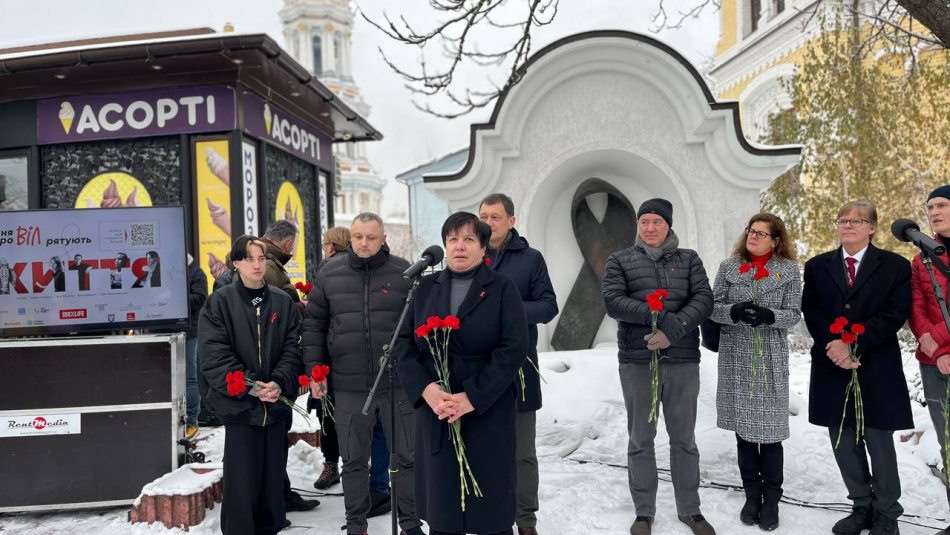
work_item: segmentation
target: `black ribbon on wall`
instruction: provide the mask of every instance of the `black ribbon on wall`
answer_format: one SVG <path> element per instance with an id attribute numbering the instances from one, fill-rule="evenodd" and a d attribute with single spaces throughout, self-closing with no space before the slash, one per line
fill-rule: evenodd
<path id="1" fill-rule="evenodd" d="M 551 341 L 555 350 L 581 350 L 590 348 L 605 315 L 606 311 L 601 291 L 601 283 L 607 258 L 614 252 L 634 245 L 636 237 L 636 213 L 630 201 L 617 189 L 602 179 L 590 178 L 583 182 L 575 192 L 571 207 L 571 219 L 576 241 L 585 260 L 568 297 Z M 599 223 L 587 201 L 587 197 L 594 194 L 606 194 L 608 201 L 603 219 Z"/>

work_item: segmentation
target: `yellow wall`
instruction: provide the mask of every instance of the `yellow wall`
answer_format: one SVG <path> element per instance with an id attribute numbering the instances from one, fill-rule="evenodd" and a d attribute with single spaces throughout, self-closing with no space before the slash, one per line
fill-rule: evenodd
<path id="1" fill-rule="evenodd" d="M 737 0 L 722 0 L 720 11 L 720 38 L 717 45 L 716 52 L 716 58 L 720 57 L 734 46 L 735 46 L 738 40 L 738 21 Z"/>

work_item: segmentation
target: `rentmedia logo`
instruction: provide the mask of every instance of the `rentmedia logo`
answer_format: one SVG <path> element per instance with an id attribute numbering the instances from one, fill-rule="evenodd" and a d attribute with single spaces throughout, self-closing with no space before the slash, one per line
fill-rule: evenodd
<path id="1" fill-rule="evenodd" d="M 59 312 L 59 318 L 63 320 L 80 319 L 87 319 L 87 309 L 61 309 Z"/>

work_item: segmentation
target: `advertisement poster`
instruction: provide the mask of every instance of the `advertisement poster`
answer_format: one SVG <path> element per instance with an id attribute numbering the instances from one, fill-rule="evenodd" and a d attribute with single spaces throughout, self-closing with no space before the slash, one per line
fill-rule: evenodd
<path id="1" fill-rule="evenodd" d="M 148 191 L 140 181 L 131 175 L 121 172 L 106 172 L 98 175 L 89 180 L 82 189 L 77 197 L 74 208 L 111 208 L 134 207 L 147 207 L 152 206 L 152 201 Z"/>
<path id="2" fill-rule="evenodd" d="M 56 210 L 0 212 L 0 336 L 13 335 L 17 332 L 86 332 L 174 323 L 188 318 L 187 281 L 185 266 L 183 207 L 154 207 L 83 210 Z"/>
<path id="3" fill-rule="evenodd" d="M 329 227 L 329 210 L 328 206 L 327 177 L 322 171 L 319 175 L 318 187 L 319 205 L 320 229 L 321 237 L 326 235 Z"/>
<path id="4" fill-rule="evenodd" d="M 294 245 L 294 254 L 285 266 L 289 277 L 293 283 L 300 282 L 306 283 L 306 254 L 305 249 L 306 239 L 304 221 L 304 210 L 300 195 L 295 185 L 288 181 L 284 181 L 279 188 L 276 203 L 276 220 L 285 219 L 295 224 L 298 230 L 297 239 Z"/>
<path id="5" fill-rule="evenodd" d="M 232 245 L 230 168 L 228 159 L 229 151 L 229 142 L 226 140 L 196 141 L 194 153 L 196 169 L 195 207 L 198 229 L 197 260 L 208 278 L 210 295 L 213 285 L 213 281 L 227 269 L 225 262 Z"/>

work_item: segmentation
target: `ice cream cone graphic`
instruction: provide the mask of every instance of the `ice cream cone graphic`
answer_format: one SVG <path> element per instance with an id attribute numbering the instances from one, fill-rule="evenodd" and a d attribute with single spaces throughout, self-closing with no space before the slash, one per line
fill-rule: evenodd
<path id="1" fill-rule="evenodd" d="M 208 253 L 208 266 L 214 278 L 218 278 L 227 270 L 227 266 L 219 259 L 212 253 Z"/>
<path id="2" fill-rule="evenodd" d="M 207 205 L 212 222 L 220 229 L 229 236 L 231 235 L 231 227 L 230 216 L 224 207 L 206 198 Z"/>
<path id="3" fill-rule="evenodd" d="M 121 207 L 121 199 L 119 196 L 118 187 L 115 181 L 110 178 L 109 185 L 103 193 L 100 205 L 101 208 L 116 208 Z"/>
<path id="4" fill-rule="evenodd" d="M 212 148 L 208 147 L 205 151 L 206 155 L 206 162 L 213 175 L 223 182 L 226 186 L 230 184 L 229 180 L 230 176 L 229 165 L 228 161 Z"/>
<path id="5" fill-rule="evenodd" d="M 70 102 L 65 101 L 60 104 L 59 119 L 66 134 L 70 133 L 73 121 L 75 116 L 75 112 Z"/>
<path id="6" fill-rule="evenodd" d="M 264 113 L 263 111 L 266 132 L 269 136 L 271 132 L 272 120 L 272 113 L 268 103 L 265 103 L 264 108 Z"/>

